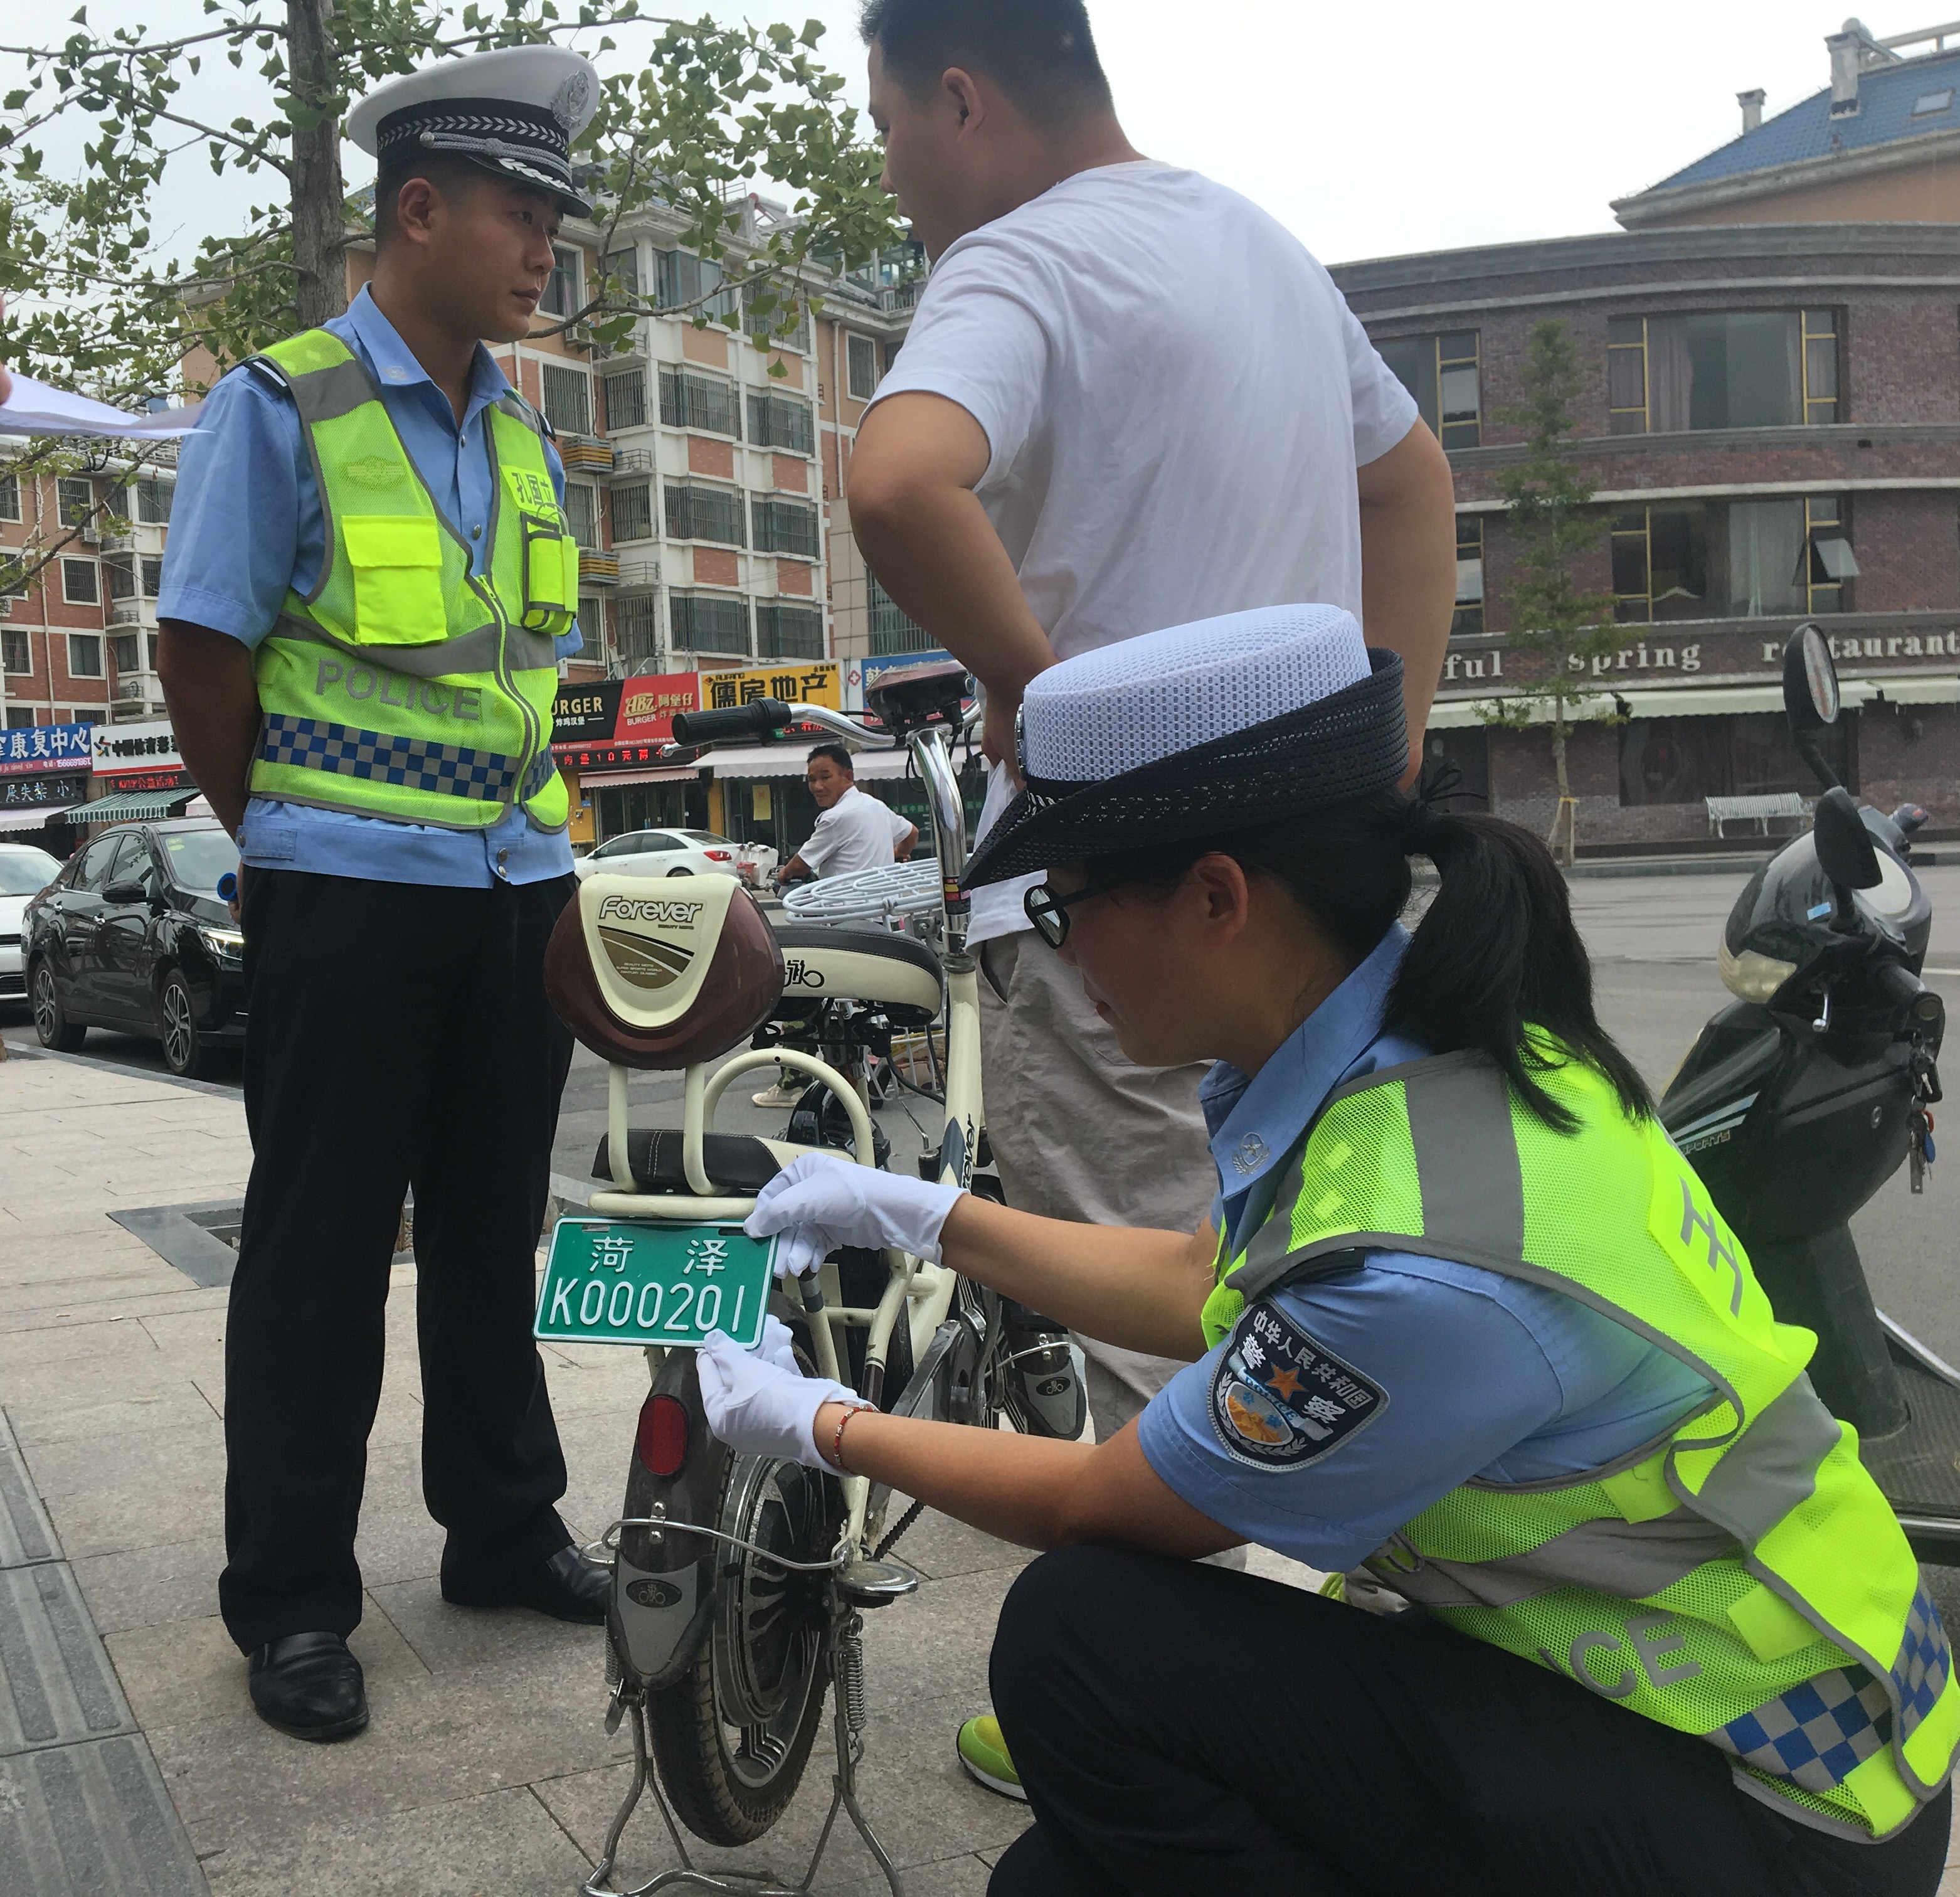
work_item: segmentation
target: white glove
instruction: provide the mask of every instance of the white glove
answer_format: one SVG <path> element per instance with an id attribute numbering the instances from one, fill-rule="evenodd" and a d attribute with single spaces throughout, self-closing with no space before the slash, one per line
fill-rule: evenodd
<path id="1" fill-rule="evenodd" d="M 813 1427 L 817 1412 L 826 1403 L 838 1402 L 862 1407 L 857 1393 L 835 1381 L 800 1375 L 789 1354 L 789 1332 L 778 1322 L 756 1352 L 743 1350 L 719 1329 L 711 1331 L 697 1353 L 697 1368 L 705 1413 L 712 1434 L 737 1453 L 794 1460 L 807 1467 L 835 1472 L 815 1443 Z"/>
<path id="2" fill-rule="evenodd" d="M 808 1154 L 794 1160 L 763 1188 L 743 1229 L 752 1237 L 782 1233 L 774 1262 L 778 1280 L 802 1276 L 840 1246 L 895 1247 L 935 1265 L 941 1262 L 940 1234 L 946 1220 L 962 1193 L 957 1187 L 889 1173 L 829 1154 Z"/>

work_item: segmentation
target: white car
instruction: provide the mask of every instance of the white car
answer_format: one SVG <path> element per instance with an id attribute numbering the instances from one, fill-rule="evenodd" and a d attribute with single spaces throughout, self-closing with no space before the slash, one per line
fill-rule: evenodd
<path id="1" fill-rule="evenodd" d="M 37 846 L 0 843 L 0 1002 L 27 1000 L 21 943 L 24 915 L 28 900 L 58 876 L 62 866 L 59 860 Z"/>
<path id="2" fill-rule="evenodd" d="M 711 832 L 689 829 L 648 829 L 628 832 L 609 839 L 574 862 L 574 872 L 581 880 L 597 871 L 657 877 L 716 874 L 734 875 L 752 884 L 765 880 L 775 866 L 776 851 L 765 845 L 740 844 Z"/>

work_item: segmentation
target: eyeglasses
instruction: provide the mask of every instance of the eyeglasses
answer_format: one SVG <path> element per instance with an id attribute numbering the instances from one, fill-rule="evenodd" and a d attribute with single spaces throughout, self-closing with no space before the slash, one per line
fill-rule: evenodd
<path id="1" fill-rule="evenodd" d="M 1111 893 L 1110 886 L 1093 885 L 1066 895 L 1058 895 L 1045 884 L 1038 884 L 1026 890 L 1023 899 L 1024 911 L 1034 928 L 1052 948 L 1060 949 L 1069 934 L 1070 918 L 1066 912 L 1071 906 L 1097 896 Z"/>

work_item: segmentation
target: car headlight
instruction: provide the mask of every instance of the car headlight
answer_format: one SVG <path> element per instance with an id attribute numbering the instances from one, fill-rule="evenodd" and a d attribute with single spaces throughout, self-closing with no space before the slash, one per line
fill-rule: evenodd
<path id="1" fill-rule="evenodd" d="M 214 956 L 222 960 L 236 960 L 241 957 L 244 940 L 242 932 L 234 929 L 197 925 L 196 931 L 197 936 Z"/>
<path id="2" fill-rule="evenodd" d="M 1718 944 L 1718 960 L 1721 980 L 1730 992 L 1742 1001 L 1766 1004 L 1787 981 L 1796 972 L 1796 964 L 1746 950 L 1738 954 L 1730 950 L 1725 939 Z"/>

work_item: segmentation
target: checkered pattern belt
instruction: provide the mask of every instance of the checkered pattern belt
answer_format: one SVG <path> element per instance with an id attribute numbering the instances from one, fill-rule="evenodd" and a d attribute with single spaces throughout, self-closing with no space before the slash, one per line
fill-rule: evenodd
<path id="1" fill-rule="evenodd" d="M 473 800 L 507 800 L 517 778 L 520 759 L 511 755 L 457 746 L 433 743 L 310 718 L 269 715 L 259 756 L 267 764 L 308 769 Z M 536 760 L 525 778 L 523 795 L 531 796 L 548 779 L 552 766 L 548 753 Z"/>

